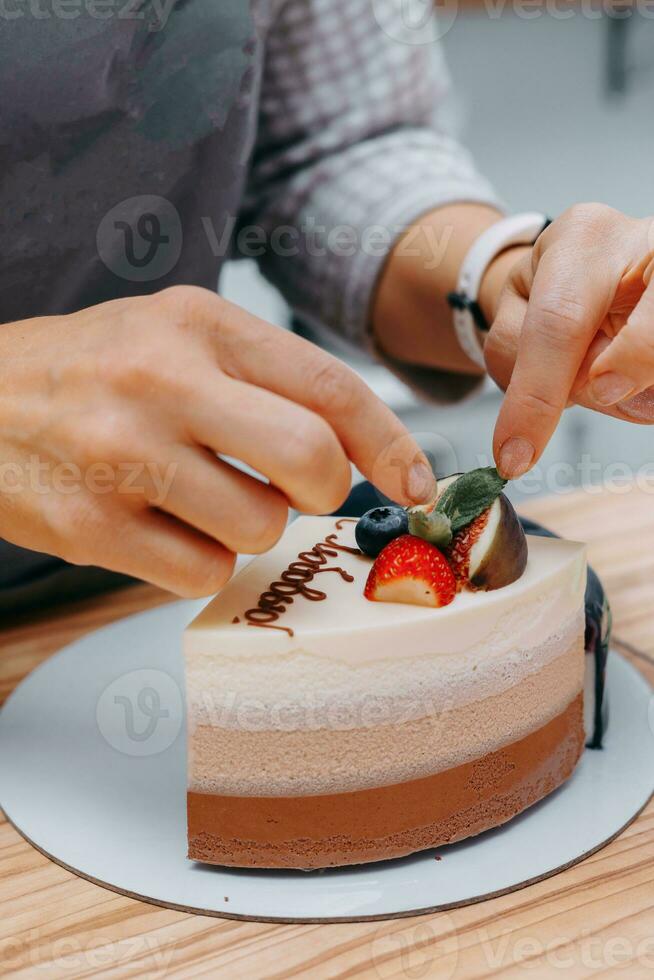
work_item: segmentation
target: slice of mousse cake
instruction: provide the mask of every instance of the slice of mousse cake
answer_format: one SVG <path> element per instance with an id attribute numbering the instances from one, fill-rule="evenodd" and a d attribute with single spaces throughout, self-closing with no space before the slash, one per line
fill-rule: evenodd
<path id="1" fill-rule="evenodd" d="M 358 521 L 325 517 L 296 519 L 275 549 L 252 560 L 200 614 L 184 634 L 188 720 L 188 852 L 191 860 L 245 867 L 312 869 L 387 859 L 456 841 L 502 824 L 555 789 L 571 775 L 583 749 L 585 548 L 576 542 L 523 535 L 514 510 L 492 479 L 466 480 L 459 490 L 417 514 L 392 507 L 378 508 Z"/>

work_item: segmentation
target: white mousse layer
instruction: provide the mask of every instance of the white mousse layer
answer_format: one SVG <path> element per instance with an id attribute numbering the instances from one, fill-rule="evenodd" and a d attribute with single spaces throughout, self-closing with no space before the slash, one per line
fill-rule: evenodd
<path id="1" fill-rule="evenodd" d="M 580 543 L 529 536 L 529 561 L 520 581 L 491 593 L 461 593 L 450 606 L 440 609 L 367 601 L 362 593 L 372 562 L 363 556 L 340 552 L 328 561 L 328 567 L 340 566 L 354 581 L 346 581 L 335 571 L 319 571 L 307 587 L 326 593 L 325 601 L 312 601 L 298 594 L 273 624 L 293 629 L 293 636 L 280 630 L 248 625 L 245 612 L 258 606 L 259 598 L 293 561 L 335 532 L 338 543 L 355 547 L 354 523 L 345 523 L 336 531 L 335 518 L 299 518 L 272 551 L 253 560 L 198 617 L 184 635 L 190 733 L 198 725 L 243 731 L 349 730 L 397 724 L 454 709 L 501 694 L 542 669 L 575 644 L 583 629 L 583 603 L 585 584 L 585 549 Z M 498 744 L 505 744 L 506 732 L 498 731 Z"/>

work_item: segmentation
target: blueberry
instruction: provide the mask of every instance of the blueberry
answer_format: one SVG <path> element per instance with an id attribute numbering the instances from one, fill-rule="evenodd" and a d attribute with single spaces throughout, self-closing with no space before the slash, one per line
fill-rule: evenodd
<path id="1" fill-rule="evenodd" d="M 360 518 L 356 526 L 355 533 L 357 543 L 362 552 L 374 559 L 390 541 L 400 536 L 408 533 L 408 515 L 401 507 L 386 506 L 371 509 Z"/>

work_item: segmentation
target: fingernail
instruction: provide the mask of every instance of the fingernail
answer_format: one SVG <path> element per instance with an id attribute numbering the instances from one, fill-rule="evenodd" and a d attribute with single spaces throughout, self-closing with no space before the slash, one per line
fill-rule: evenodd
<path id="1" fill-rule="evenodd" d="M 522 475 L 529 469 L 535 454 L 535 449 L 531 442 L 522 437 L 511 437 L 502 445 L 499 456 L 499 472 L 505 479 L 515 479 Z"/>
<path id="2" fill-rule="evenodd" d="M 411 466 L 408 476 L 408 496 L 413 500 L 418 503 L 424 502 L 435 496 L 436 490 L 436 483 L 435 478 L 430 466 L 426 462 L 418 461 Z"/>
<path id="3" fill-rule="evenodd" d="M 626 415 L 635 420 L 650 422 L 654 422 L 654 391 L 650 389 L 642 392 L 628 400 L 619 402 L 615 407 L 619 409 Z"/>
<path id="4" fill-rule="evenodd" d="M 611 406 L 626 398 L 636 389 L 636 385 L 629 379 L 614 372 L 608 372 L 592 380 L 589 385 L 590 398 L 598 404 L 604 406 Z"/>

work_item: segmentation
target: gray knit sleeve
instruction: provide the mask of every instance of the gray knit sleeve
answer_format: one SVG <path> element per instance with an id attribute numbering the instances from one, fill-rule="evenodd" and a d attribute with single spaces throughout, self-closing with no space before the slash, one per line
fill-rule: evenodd
<path id="1" fill-rule="evenodd" d="M 259 261 L 263 273 L 278 286 L 297 314 L 327 326 L 358 345 L 370 348 L 369 309 L 375 285 L 388 254 L 399 235 L 423 213 L 450 202 L 471 201 L 498 205 L 492 187 L 478 174 L 468 153 L 442 130 L 437 121 L 449 80 L 423 0 L 287 0 L 280 4 L 267 35 L 265 67 L 262 82 L 259 132 L 241 225 L 254 224 L 267 244 Z M 429 387 L 439 372 L 422 372 L 419 388 Z M 449 383 L 446 399 L 470 385 Z"/>

